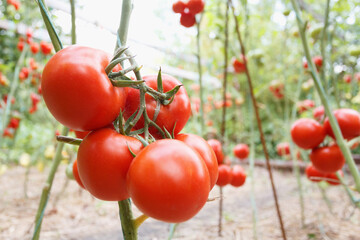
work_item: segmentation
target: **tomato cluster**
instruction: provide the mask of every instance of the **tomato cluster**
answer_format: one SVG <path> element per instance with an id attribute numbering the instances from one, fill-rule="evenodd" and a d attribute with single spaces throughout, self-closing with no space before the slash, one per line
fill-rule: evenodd
<path id="1" fill-rule="evenodd" d="M 35 55 L 41 51 L 41 52 L 43 55 L 47 55 L 51 54 L 53 47 L 51 43 L 48 43 L 44 41 L 41 41 L 40 44 L 34 41 L 33 40 L 33 33 L 31 29 L 27 29 L 26 34 L 26 39 L 25 39 L 22 37 L 20 37 L 18 42 L 17 47 L 19 51 L 23 51 L 25 44 L 29 44 L 30 48 L 30 50 L 34 56 Z"/>
<path id="2" fill-rule="evenodd" d="M 195 15 L 201 13 L 204 9 L 205 4 L 204 0 L 190 0 L 186 2 L 185 2 L 181 0 L 176 1 L 178 2 L 173 3 L 172 8 L 175 13 L 180 13 L 181 15 L 180 20 L 180 24 L 188 28 L 194 26 L 196 22 L 196 20 Z"/>
<path id="3" fill-rule="evenodd" d="M 218 180 L 218 163 L 217 156 L 208 142 L 197 135 L 180 133 L 190 116 L 191 110 L 189 97 L 184 87 L 180 87 L 169 102 L 161 101 L 148 91 L 143 99 L 138 87 L 114 87 L 104 69 L 109 63 L 109 55 L 100 50 L 79 46 L 70 46 L 60 51 L 52 57 L 45 67 L 41 84 L 44 100 L 50 111 L 57 120 L 66 126 L 74 130 L 77 137 L 83 139 L 79 147 L 77 159 L 73 164 L 73 174 L 75 179 L 81 186 L 98 199 L 109 201 L 119 201 L 131 198 L 134 204 L 145 214 L 153 218 L 167 222 L 181 222 L 190 219 L 203 207 L 207 200 L 210 191 Z M 165 94 L 182 84 L 172 76 L 161 74 L 161 86 L 156 75 L 148 75 L 143 77 L 148 88 Z M 146 102 L 144 112 L 132 126 L 132 133 L 138 133 L 137 137 L 127 136 L 116 131 L 113 123 L 120 117 L 130 125 L 141 108 L 141 99 Z M 153 138 L 145 148 L 139 135 L 144 136 L 144 128 L 147 123 L 150 118 L 153 124 L 149 126 L 148 131 Z M 164 139 L 163 132 L 172 133 L 174 139 Z"/>
<path id="4" fill-rule="evenodd" d="M 273 80 L 270 84 L 269 89 L 271 93 L 276 97 L 274 98 L 281 99 L 284 97 L 284 84 L 281 82 L 277 80 Z"/>
<path id="5" fill-rule="evenodd" d="M 343 167 L 345 163 L 344 157 L 338 145 L 334 143 L 326 145 L 320 146 L 324 141 L 325 137 L 328 136 L 335 140 L 335 137 L 328 118 L 325 118 L 323 126 L 320 122 L 324 117 L 324 107 L 318 107 L 313 111 L 314 118 L 319 121 L 307 118 L 299 119 L 293 123 L 291 130 L 291 134 L 293 142 L 302 149 L 311 150 L 309 157 L 313 165 L 307 167 L 306 174 L 311 181 L 311 176 L 321 178 L 328 178 L 337 179 L 335 173 Z M 352 109 L 336 109 L 333 113 L 339 125 L 342 135 L 346 140 L 350 140 L 359 136 L 360 136 L 360 113 Z M 329 183 L 335 185 L 339 182 L 330 181 Z"/>

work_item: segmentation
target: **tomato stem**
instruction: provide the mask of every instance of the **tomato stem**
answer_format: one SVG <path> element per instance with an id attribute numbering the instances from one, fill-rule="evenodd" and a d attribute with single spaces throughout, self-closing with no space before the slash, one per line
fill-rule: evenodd
<path id="1" fill-rule="evenodd" d="M 339 126 L 330 106 L 327 95 L 323 87 L 321 82 L 315 69 L 316 69 L 313 62 L 311 58 L 309 47 L 305 33 L 305 29 L 301 26 L 304 26 L 302 18 L 300 12 L 299 8 L 295 0 L 291 0 L 296 16 L 298 26 L 300 34 L 305 55 L 308 63 L 308 67 L 313 78 L 315 85 L 317 91 L 320 97 L 322 103 L 325 109 L 325 111 L 329 119 L 330 124 L 335 136 L 336 141 L 342 152 L 349 167 L 351 173 L 354 179 L 357 191 L 360 191 L 360 175 L 356 165 L 352 157 L 349 147 L 347 147 Z"/>
<path id="2" fill-rule="evenodd" d="M 70 0 L 71 10 L 71 20 L 72 24 L 71 29 L 71 40 L 72 44 L 76 44 L 76 23 L 75 6 L 75 0 Z"/>
<path id="3" fill-rule="evenodd" d="M 135 219 L 133 220 L 135 225 L 136 230 L 143 222 L 145 222 L 149 217 L 147 215 L 143 214 L 141 215 Z"/>
<path id="4" fill-rule="evenodd" d="M 283 239 L 285 240 L 287 239 L 285 230 L 283 222 L 277 195 L 276 188 L 274 183 L 270 161 L 268 152 L 264 135 L 262 128 L 262 123 L 260 118 L 259 113 L 258 107 L 253 88 L 252 81 L 249 71 L 247 61 L 244 61 L 245 68 L 245 72 L 250 91 L 253 106 L 255 113 L 256 118 L 261 140 L 266 161 L 267 168 L 269 175 L 270 180 L 274 199 L 278 218 L 280 225 L 281 230 Z M 235 28 L 240 46 L 241 52 L 244 59 L 246 59 L 245 48 L 241 37 L 239 25 L 235 13 L 235 9 L 233 5 L 232 0 L 229 1 L 231 7 L 235 22 Z"/>
<path id="5" fill-rule="evenodd" d="M 80 145 L 83 140 L 79 138 L 74 138 L 66 136 L 58 135 L 60 136 L 56 136 L 56 139 L 58 142 L 69 143 L 67 144 L 78 145 L 76 146 Z"/>
<path id="6" fill-rule="evenodd" d="M 131 208 L 131 204 L 130 199 L 125 199 L 127 200 L 118 201 L 119 211 L 122 229 L 124 240 L 137 240 L 137 227 L 134 220 L 133 221 L 133 216 Z"/>
<path id="7" fill-rule="evenodd" d="M 43 188 L 41 196 L 40 201 L 35 220 L 35 229 L 33 235 L 32 240 L 38 240 L 40 236 L 40 231 L 42 222 L 44 215 L 45 210 L 50 194 L 51 189 L 56 172 L 62 158 L 62 150 L 64 146 L 64 142 L 60 142 L 57 146 L 56 151 L 51 167 L 47 180 Z M 62 135 L 67 135 L 68 131 L 68 128 L 64 127 L 62 131 Z"/>

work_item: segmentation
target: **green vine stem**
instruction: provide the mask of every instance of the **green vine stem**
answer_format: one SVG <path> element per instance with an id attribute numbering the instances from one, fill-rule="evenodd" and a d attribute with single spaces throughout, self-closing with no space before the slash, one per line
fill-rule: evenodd
<path id="1" fill-rule="evenodd" d="M 134 222 L 131 207 L 130 199 L 125 199 L 127 200 L 118 201 L 119 211 L 120 218 L 124 240 L 137 240 L 137 229 Z"/>
<path id="2" fill-rule="evenodd" d="M 43 188 L 41 196 L 40 201 L 35 220 L 35 229 L 33 235 L 32 240 L 38 240 L 40 236 L 40 232 L 46 206 L 48 202 L 54 178 L 62 157 L 62 151 L 64 144 L 65 143 L 60 142 L 57 146 L 56 151 L 51 167 L 47 180 Z M 62 135 L 67 135 L 68 131 L 68 128 L 64 127 L 62 131 Z"/>
<path id="3" fill-rule="evenodd" d="M 244 61 L 245 67 L 245 72 L 251 96 L 253 106 L 255 113 L 256 118 L 262 144 L 264 153 L 266 160 L 267 169 L 268 171 L 272 189 L 274 199 L 278 218 L 280 225 L 283 240 L 287 239 L 285 230 L 283 222 L 277 195 L 276 188 L 274 183 L 270 161 L 265 139 L 264 134 L 262 128 L 262 123 L 260 118 L 256 99 L 254 93 L 252 82 L 248 67 L 247 61 Z M 235 24 L 236 32 L 240 46 L 241 52 L 245 59 L 246 59 L 245 47 L 242 40 L 239 25 L 236 16 L 234 7 L 231 0 L 229 0 L 234 18 Z"/>
<path id="4" fill-rule="evenodd" d="M 321 69 L 321 78 L 325 87 L 325 90 L 328 94 L 328 82 L 326 79 L 325 73 L 326 67 L 326 50 L 325 52 L 327 35 L 327 30 L 329 23 L 329 18 L 330 4 L 330 0 L 327 0 L 325 14 L 324 22 L 324 26 L 321 32 L 321 36 L 320 47 L 321 54 L 323 61 L 323 65 Z"/>
<path id="5" fill-rule="evenodd" d="M 75 0 L 70 0 L 71 10 L 71 20 L 72 24 L 71 31 L 71 40 L 72 44 L 76 44 L 76 23 L 75 6 Z"/>
<path id="6" fill-rule="evenodd" d="M 128 33 L 129 26 L 131 13 L 132 11 L 132 0 L 123 0 L 122 3 L 122 9 L 121 16 L 120 25 L 117 32 L 117 36 L 116 49 L 118 48 L 126 45 Z"/>
<path id="7" fill-rule="evenodd" d="M 322 197 L 328 208 L 330 213 L 333 214 L 333 211 L 331 202 L 328 197 L 326 193 L 326 190 L 319 184 L 317 184 Z"/>
<path id="8" fill-rule="evenodd" d="M 204 117 L 204 105 L 203 86 L 202 75 L 201 56 L 201 52 L 200 37 L 201 33 L 200 29 L 201 21 L 203 16 L 203 12 L 200 16 L 199 21 L 198 20 L 196 24 L 197 28 L 197 33 L 196 37 L 197 53 L 196 55 L 197 59 L 197 64 L 199 80 L 199 84 L 200 90 L 199 89 L 200 105 L 200 118 L 201 116 L 200 123 L 201 123 L 200 134 L 202 137 L 204 134 L 204 128 L 205 130 L 204 122 L 205 118 Z"/>
<path id="9" fill-rule="evenodd" d="M 19 76 L 20 68 L 24 61 L 26 55 L 29 49 L 27 45 L 26 44 L 17 62 L 15 67 L 14 74 L 7 100 L 4 112 L 3 111 L 2 121 L 2 125 L 0 131 L 0 136 L 4 135 L 3 134 L 3 132 L 6 127 L 8 123 L 8 117 L 10 116 L 11 108 L 12 103 L 11 102 L 14 96 L 19 83 Z"/>
<path id="10" fill-rule="evenodd" d="M 226 109 L 225 105 L 226 97 L 227 84 L 227 80 L 228 70 L 227 72 L 228 64 L 228 43 L 229 33 L 228 29 L 229 19 L 229 4 L 230 0 L 228 0 L 227 2 L 226 0 L 225 19 L 225 31 L 224 52 L 224 62 L 223 83 L 223 92 L 222 109 L 221 130 L 220 128 L 221 141 L 224 147 L 225 140 L 226 118 Z M 220 194 L 219 209 L 218 236 L 222 236 L 222 226 L 223 204 L 223 189 L 224 188 L 220 187 Z"/>
<path id="11" fill-rule="evenodd" d="M 305 26 L 301 17 L 300 11 L 296 1 L 295 0 L 291 0 L 296 16 L 298 26 L 301 38 L 304 51 L 308 64 L 312 77 L 313 77 L 316 89 L 320 97 L 322 103 L 325 109 L 326 114 L 329 118 L 330 124 L 336 138 L 336 141 L 342 152 L 344 156 L 355 182 L 356 191 L 360 192 L 360 176 L 359 171 L 353 159 L 349 148 L 346 144 L 336 119 L 330 107 L 329 101 L 324 89 L 320 81 L 313 62 L 312 61 L 306 35 L 305 34 L 305 30 L 306 26 Z"/>

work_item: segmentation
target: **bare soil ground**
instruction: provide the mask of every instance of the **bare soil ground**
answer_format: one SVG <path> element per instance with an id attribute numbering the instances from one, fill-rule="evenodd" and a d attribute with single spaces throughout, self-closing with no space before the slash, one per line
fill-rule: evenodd
<path id="1" fill-rule="evenodd" d="M 296 181 L 292 173 L 288 172 L 275 171 L 274 175 L 279 197 L 282 214 L 287 234 L 289 240 L 323 239 L 344 240 L 360 240 L 360 210 L 354 208 L 342 187 L 332 187 L 327 190 L 327 195 L 332 204 L 333 214 L 331 214 L 316 184 L 303 179 L 305 206 L 305 226 L 302 227 L 299 201 Z M 41 235 L 41 239 L 92 240 L 113 240 L 122 239 L 121 229 L 116 202 L 104 202 L 93 198 L 86 192 L 78 187 L 76 182 L 70 180 L 64 192 L 59 196 L 65 182 L 65 168 L 61 167 L 56 175 L 54 184 L 45 214 Z M 251 179 L 248 178 L 244 187 L 236 188 L 227 185 L 224 189 L 224 204 L 223 237 L 218 237 L 218 215 L 219 199 L 208 202 L 198 215 L 186 222 L 179 225 L 173 239 L 187 239 L 191 240 L 214 239 L 242 239 L 247 240 L 253 239 L 252 209 L 250 200 L 251 192 Z M 25 168 L 16 167 L 7 171 L 4 175 L 0 176 L 0 239 L 8 240 L 17 239 L 31 239 L 34 218 L 38 204 L 42 188 L 48 172 L 39 173 L 36 169 L 31 169 L 27 183 L 27 199 L 24 194 Z M 267 240 L 282 239 L 266 169 L 256 168 L 255 181 L 255 192 L 257 208 L 257 229 L 258 239 Z M 162 239 L 167 239 L 170 225 L 153 219 L 149 219 L 139 228 L 139 239 L 151 240 Z M 210 194 L 210 198 L 219 196 L 219 190 L 216 186 Z M 141 215 L 139 211 L 133 206 L 135 216 Z"/>

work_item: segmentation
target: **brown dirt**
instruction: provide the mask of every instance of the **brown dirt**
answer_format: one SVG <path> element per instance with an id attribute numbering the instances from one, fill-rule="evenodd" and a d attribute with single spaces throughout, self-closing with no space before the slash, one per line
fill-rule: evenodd
<path id="1" fill-rule="evenodd" d="M 354 240 L 360 240 L 360 210 L 353 208 L 345 192 L 342 187 L 331 187 L 327 190 L 327 194 L 332 204 L 333 214 L 329 213 L 328 208 L 323 199 L 317 186 L 303 178 L 305 203 L 305 227 L 301 228 L 300 211 L 297 187 L 295 179 L 291 173 L 276 171 L 274 175 L 287 235 L 289 240 L 323 239 Z M 74 181 L 70 181 L 65 191 L 54 206 L 56 197 L 65 183 L 64 167 L 61 167 L 56 176 L 53 188 L 45 214 L 41 235 L 41 239 L 98 240 L 103 239 L 112 240 L 123 239 L 118 215 L 117 202 L 104 202 L 93 198 L 86 192 L 80 189 Z M 248 178 L 245 186 L 238 188 L 228 186 L 224 188 L 224 212 L 223 237 L 218 237 L 218 199 L 207 203 L 197 216 L 189 221 L 179 225 L 173 239 L 187 239 L 191 240 L 214 239 L 231 239 L 242 240 L 253 239 L 252 212 L 250 197 L 251 189 L 251 182 Z M 46 178 L 47 172 L 40 173 L 35 169 L 31 169 L 29 176 L 27 194 L 29 198 L 24 198 L 24 190 L 25 168 L 16 167 L 7 171 L 4 175 L 0 176 L 0 239 L 31 239 L 31 234 L 33 230 L 33 223 L 42 187 Z M 258 218 L 257 222 L 258 238 L 264 240 L 282 239 L 266 170 L 261 168 L 256 168 L 255 190 Z M 139 228 L 139 240 L 146 240 L 167 239 L 170 224 L 150 219 Z M 219 196 L 219 190 L 216 186 L 210 194 L 210 198 Z M 141 213 L 134 207 L 134 215 L 137 216 Z"/>

